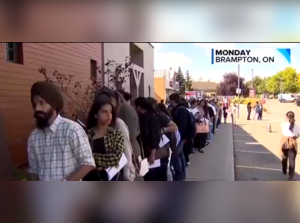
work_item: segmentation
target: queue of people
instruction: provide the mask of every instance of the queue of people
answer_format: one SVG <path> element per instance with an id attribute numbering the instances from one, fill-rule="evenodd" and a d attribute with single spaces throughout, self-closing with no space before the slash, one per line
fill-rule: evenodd
<path id="1" fill-rule="evenodd" d="M 210 144 L 224 117 L 224 123 L 226 123 L 228 108 L 227 104 L 220 103 L 216 100 L 192 100 L 188 102 L 177 94 L 173 94 L 169 96 L 170 104 L 168 108 L 161 100 L 160 104 L 153 98 L 139 97 L 135 99 L 133 107 L 130 103 L 131 95 L 124 91 L 115 91 L 105 87 L 101 88 L 98 92 L 87 116 L 87 124 L 83 127 L 79 124 L 60 115 L 63 108 L 63 97 L 55 86 L 47 82 L 36 82 L 31 89 L 31 100 L 34 112 L 34 117 L 36 121 L 36 128 L 31 134 L 28 141 L 28 148 L 29 170 L 33 180 L 50 181 L 171 181 L 184 181 L 186 177 L 186 169 L 190 163 L 190 157 L 196 148 L 199 152 L 204 153 L 204 148 Z"/>

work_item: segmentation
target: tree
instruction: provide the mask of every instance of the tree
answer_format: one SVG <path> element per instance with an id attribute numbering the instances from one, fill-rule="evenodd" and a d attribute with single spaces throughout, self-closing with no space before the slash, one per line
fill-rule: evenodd
<path id="1" fill-rule="evenodd" d="M 217 89 L 216 94 L 225 96 L 225 95 L 229 96 L 236 95 L 236 90 L 238 87 L 238 77 L 236 73 L 234 72 L 230 72 L 232 73 L 225 73 L 223 76 L 223 80 L 217 85 Z M 244 95 L 247 90 L 247 86 L 244 83 L 244 78 L 240 78 L 240 89 L 243 89 L 243 93 L 242 91 L 241 95 Z"/>
<path id="2" fill-rule="evenodd" d="M 176 75 L 176 82 L 180 83 L 179 84 L 179 90 L 180 94 L 184 94 L 185 92 L 185 79 L 181 69 L 181 67 L 179 67 L 178 70 L 175 75 Z"/>
<path id="3" fill-rule="evenodd" d="M 186 73 L 185 84 L 185 89 L 188 91 L 194 90 L 192 88 L 192 79 L 190 75 L 188 69 Z"/>
<path id="4" fill-rule="evenodd" d="M 108 87 L 114 90 L 121 90 L 123 89 L 123 85 L 126 81 L 126 80 L 130 75 L 130 70 L 134 69 L 133 68 L 130 57 L 126 57 L 125 60 L 125 64 L 117 63 L 113 60 L 108 60 L 105 64 L 106 69 L 104 72 L 104 76 L 107 76 L 108 78 Z"/>
<path id="5" fill-rule="evenodd" d="M 51 83 L 55 85 L 60 89 L 63 94 L 71 116 L 75 120 L 79 119 L 85 122 L 86 120 L 86 116 L 92 104 L 99 89 L 104 85 L 102 81 L 102 76 L 108 77 L 108 81 L 107 86 L 112 89 L 122 89 L 123 84 L 126 82 L 126 78 L 129 76 L 129 72 L 132 67 L 131 62 L 129 57 L 125 57 L 125 64 L 119 64 L 112 60 L 108 60 L 105 64 L 105 68 L 98 67 L 96 77 L 91 77 L 89 83 L 85 84 L 81 83 L 80 81 L 76 80 L 74 75 L 63 74 L 56 70 L 51 73 L 48 72 L 46 68 L 39 68 L 39 73 L 43 75 L 46 81 Z"/>
<path id="6" fill-rule="evenodd" d="M 273 93 L 273 94 L 277 94 L 281 92 L 284 93 L 297 93 L 299 90 L 299 82 L 297 70 L 291 67 L 288 67 L 283 70 L 268 78 L 266 82 L 267 82 L 266 85 L 267 91 Z"/>
<path id="7" fill-rule="evenodd" d="M 252 80 L 246 82 L 246 86 L 250 89 L 252 89 L 252 87 L 255 89 L 257 94 L 262 94 L 267 92 L 266 87 L 266 78 L 263 78 L 259 76 L 255 76 Z"/>

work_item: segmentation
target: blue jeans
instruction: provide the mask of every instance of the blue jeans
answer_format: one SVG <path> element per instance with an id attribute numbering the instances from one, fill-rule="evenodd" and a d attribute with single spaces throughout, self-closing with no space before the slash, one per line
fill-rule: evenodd
<path id="1" fill-rule="evenodd" d="M 172 153 L 171 160 L 171 165 L 173 166 L 174 170 L 173 181 L 181 181 L 185 180 L 186 176 L 186 163 L 183 151 L 183 147 L 185 142 L 184 140 L 181 140 L 178 145 L 177 147 L 178 151 L 178 155 L 173 155 Z"/>
<path id="2" fill-rule="evenodd" d="M 210 123 L 209 126 L 209 132 L 207 138 L 208 141 L 212 141 L 212 135 L 213 127 L 213 123 Z"/>

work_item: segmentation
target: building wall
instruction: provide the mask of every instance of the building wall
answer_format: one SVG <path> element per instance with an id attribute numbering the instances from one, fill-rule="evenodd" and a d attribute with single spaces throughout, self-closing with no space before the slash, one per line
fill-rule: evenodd
<path id="1" fill-rule="evenodd" d="M 144 78 L 143 82 L 144 88 L 144 96 L 147 97 L 149 96 L 149 85 L 150 87 L 150 96 L 153 97 L 154 95 L 154 74 L 153 76 L 154 70 L 154 48 L 148 43 L 133 43 L 137 46 L 143 51 L 144 63 L 143 61 L 144 67 L 145 68 L 141 68 L 135 65 L 136 66 L 138 70 L 143 70 L 144 72 Z M 130 43 L 104 43 L 104 61 L 110 60 L 114 60 L 118 63 L 120 63 L 124 64 L 126 56 L 130 56 Z M 126 91 L 130 91 L 130 78 L 127 78 L 127 79 L 123 86 Z M 140 83 L 140 86 L 142 86 L 142 83 Z M 107 82 L 107 78 L 106 76 L 106 80 Z"/>
<path id="2" fill-rule="evenodd" d="M 117 63 L 125 64 L 125 58 L 128 56 L 130 56 L 130 52 L 129 43 L 104 43 L 104 63 L 105 63 L 109 60 L 113 60 Z M 126 82 L 123 85 L 124 89 L 129 92 L 130 90 L 130 78 L 127 78 Z M 109 82 L 108 81 L 108 77 L 106 75 L 105 79 L 105 83 Z"/>
<path id="3" fill-rule="evenodd" d="M 161 77 L 156 77 L 158 78 L 154 78 L 154 84 L 155 92 L 155 96 L 154 96 L 155 98 L 158 102 L 162 100 L 165 100 L 166 98 L 166 97 L 165 78 Z"/>
<path id="4" fill-rule="evenodd" d="M 144 96 L 146 97 L 151 96 L 149 97 L 154 97 L 154 48 L 148 43 L 135 43 L 138 47 L 144 51 Z M 149 86 L 150 88 L 150 96 L 149 93 Z"/>
<path id="5" fill-rule="evenodd" d="M 33 112 L 30 100 L 30 88 L 34 82 L 44 80 L 42 75 L 37 71 L 41 67 L 45 67 L 50 72 L 57 70 L 64 74 L 71 74 L 75 76 L 74 79 L 79 81 L 84 84 L 89 82 L 90 76 L 90 59 L 96 60 L 99 66 L 102 66 L 102 43 L 24 43 L 23 48 L 24 64 L 15 64 L 6 61 L 5 52 L 5 44 L 0 42 L 0 109 L 4 119 L 4 124 L 12 160 L 15 165 L 19 165 L 27 163 L 27 158 L 26 145 L 29 134 L 34 128 Z"/>

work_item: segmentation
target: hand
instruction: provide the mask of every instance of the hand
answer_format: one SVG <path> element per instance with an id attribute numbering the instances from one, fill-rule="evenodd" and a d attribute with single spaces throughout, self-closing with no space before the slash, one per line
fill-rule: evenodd
<path id="1" fill-rule="evenodd" d="M 155 160 L 155 152 L 151 152 L 150 156 L 148 157 L 148 161 L 150 164 L 150 165 L 154 164 Z"/>

